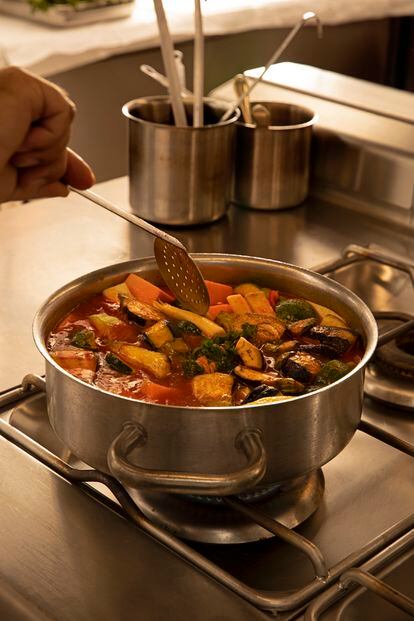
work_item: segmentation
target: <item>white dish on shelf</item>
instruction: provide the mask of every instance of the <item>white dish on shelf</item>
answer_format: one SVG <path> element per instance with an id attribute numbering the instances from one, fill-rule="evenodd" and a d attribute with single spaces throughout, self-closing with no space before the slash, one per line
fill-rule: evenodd
<path id="1" fill-rule="evenodd" d="M 91 0 L 93 1 L 81 0 L 75 7 L 68 4 L 59 4 L 53 5 L 46 11 L 35 9 L 29 4 L 28 0 L 0 0 L 0 12 L 45 24 L 60 27 L 69 27 L 90 24 L 96 22 L 128 17 L 132 12 L 134 5 L 134 0 Z"/>

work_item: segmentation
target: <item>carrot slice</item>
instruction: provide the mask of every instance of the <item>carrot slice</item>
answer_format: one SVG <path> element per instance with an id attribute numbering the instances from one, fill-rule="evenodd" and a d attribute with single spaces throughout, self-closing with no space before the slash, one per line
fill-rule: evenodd
<path id="1" fill-rule="evenodd" d="M 233 312 L 231 307 L 230 304 L 225 304 L 221 303 L 223 304 L 218 304 L 210 306 L 207 315 L 208 318 L 214 321 L 219 313 L 221 312 L 225 312 L 229 313 Z"/>
<path id="2" fill-rule="evenodd" d="M 232 286 L 221 283 L 218 283 L 214 281 L 204 280 L 209 294 L 210 300 L 210 305 L 214 305 L 227 302 L 227 296 L 232 295 L 234 292 Z"/>
<path id="3" fill-rule="evenodd" d="M 165 404 L 178 399 L 182 396 L 181 392 L 178 388 L 165 386 L 149 381 L 143 385 L 140 392 L 143 399 L 147 399 L 150 401 Z"/>
<path id="4" fill-rule="evenodd" d="M 279 292 L 275 290 L 271 290 L 269 293 L 269 301 L 272 307 L 274 308 L 276 305 L 279 299 Z"/>
<path id="5" fill-rule="evenodd" d="M 135 298 L 142 302 L 150 304 L 157 300 L 159 300 L 170 303 L 175 299 L 168 293 L 152 283 L 135 274 L 130 274 L 126 279 L 125 283 Z"/>

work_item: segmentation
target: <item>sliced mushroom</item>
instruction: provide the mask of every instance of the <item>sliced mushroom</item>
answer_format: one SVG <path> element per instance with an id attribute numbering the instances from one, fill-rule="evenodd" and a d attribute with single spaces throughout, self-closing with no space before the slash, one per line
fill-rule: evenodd
<path id="1" fill-rule="evenodd" d="M 292 378 L 302 383 L 310 383 L 320 370 L 322 366 L 318 360 L 311 355 L 305 352 L 297 352 L 290 356 L 283 364 L 283 372 L 290 378 Z"/>
<path id="2" fill-rule="evenodd" d="M 299 344 L 299 341 L 295 340 L 290 340 L 279 344 L 273 343 L 266 343 L 261 347 L 261 351 L 266 355 L 277 357 L 281 354 L 289 351 L 290 352 L 295 350 Z"/>
<path id="3" fill-rule="evenodd" d="M 245 404 L 254 402 L 260 399 L 275 396 L 280 394 L 279 389 L 274 387 L 271 387 L 267 385 L 260 385 L 255 387 L 245 399 L 243 403 Z"/>
<path id="4" fill-rule="evenodd" d="M 275 370 L 281 370 L 283 366 L 287 359 L 292 355 L 292 351 L 286 351 L 278 356 L 278 357 L 274 359 L 274 365 L 273 365 Z"/>
<path id="5" fill-rule="evenodd" d="M 308 330 L 317 324 L 317 319 L 313 317 L 305 319 L 292 323 L 288 325 L 289 332 L 296 337 L 304 335 Z"/>
<path id="6" fill-rule="evenodd" d="M 328 326 L 317 325 L 310 329 L 309 335 L 322 343 L 331 347 L 339 354 L 345 353 L 356 341 L 356 336 L 350 329 Z"/>
<path id="7" fill-rule="evenodd" d="M 125 296 L 120 296 L 121 307 L 125 312 L 129 319 L 142 326 L 148 323 L 155 323 L 165 318 L 165 315 L 148 304 L 139 301 L 133 298 L 129 298 Z"/>
<path id="8" fill-rule="evenodd" d="M 255 369 L 260 370 L 262 369 L 263 363 L 262 354 L 258 348 L 243 337 L 240 337 L 237 342 L 235 346 L 236 351 L 242 360 L 245 366 Z"/>
<path id="9" fill-rule="evenodd" d="M 274 372 L 266 373 L 252 369 L 241 365 L 239 365 L 234 368 L 234 372 L 236 376 L 245 381 L 251 383 L 271 385 L 274 385 L 277 380 L 280 379 L 280 374 Z"/>
<path id="10" fill-rule="evenodd" d="M 319 356 L 326 358 L 336 358 L 338 354 L 336 350 L 333 347 L 320 343 L 318 344 L 302 344 L 298 346 L 297 350 L 301 352 L 306 352 L 312 355 Z"/>
<path id="11" fill-rule="evenodd" d="M 240 405 L 246 402 L 248 398 L 252 391 L 252 388 L 246 385 L 238 382 L 233 390 L 232 401 L 234 405 Z"/>

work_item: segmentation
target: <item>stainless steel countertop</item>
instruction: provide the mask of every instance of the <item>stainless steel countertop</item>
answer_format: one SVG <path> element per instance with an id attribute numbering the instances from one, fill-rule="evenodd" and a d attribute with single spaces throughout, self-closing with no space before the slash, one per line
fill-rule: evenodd
<path id="1" fill-rule="evenodd" d="M 193 569 L 128 523 L 0 437 L 0 454 L 9 474 L 0 479 L 0 494 L 3 500 L 0 524 L 2 551 L 0 557 L 0 617 L 12 621 L 57 618 L 52 614 L 61 610 L 59 621 L 131 619 L 151 610 L 150 619 L 254 619 L 269 618 Z M 75 195 L 67 199 L 46 200 L 0 209 L 1 266 L 0 391 L 19 383 L 26 372 L 43 370 L 43 363 L 32 342 L 30 327 L 34 311 L 48 294 L 71 279 L 106 264 L 152 254 L 152 240 L 145 234 Z M 231 207 L 227 217 L 211 226 L 173 231 L 192 251 L 239 253 L 279 259 L 310 267 L 339 256 L 343 248 L 351 242 L 365 245 L 373 243 L 414 260 L 414 240 L 409 234 L 343 208 L 311 199 L 302 206 L 288 211 L 267 213 Z M 359 431 L 343 452 L 324 467 L 326 490 L 321 508 L 297 530 L 319 546 L 330 566 L 412 511 L 412 459 Z M 310 580 L 310 565 L 280 541 L 274 540 L 224 549 L 195 545 L 212 559 L 258 589 L 291 589 Z M 392 292 L 403 306 L 412 307 L 414 295 L 405 278 L 386 268 L 372 271 L 366 266 L 352 266 L 338 277 L 364 297 L 386 309 Z M 391 408 L 381 407 L 365 400 L 363 417 L 413 442 L 414 428 L 412 418 Z M 104 183 L 96 189 L 111 199 L 127 205 L 127 179 L 123 178 Z M 370 295 L 365 290 L 367 280 L 376 284 Z M 6 613 L 1 606 L 10 604 Z"/>
<path id="2" fill-rule="evenodd" d="M 66 199 L 49 199 L 11 206 L 5 205 L 0 208 L 0 360 L 0 391 L 19 384 L 24 374 L 31 372 L 43 373 L 43 362 L 32 341 L 31 330 L 32 319 L 41 302 L 58 287 L 83 274 L 106 265 L 153 254 L 150 236 L 74 194 Z M 260 212 L 231 206 L 226 217 L 212 225 L 189 229 L 177 229 L 172 232 L 194 252 L 220 252 L 251 255 L 277 259 L 309 267 L 338 256 L 344 247 L 352 241 L 361 244 L 375 243 L 404 256 L 414 258 L 414 243 L 411 235 L 396 231 L 390 236 L 388 228 L 362 215 L 315 199 L 310 199 L 302 206 L 280 212 Z M 108 198 L 128 206 L 127 177 L 97 185 L 96 190 Z"/>
<path id="3" fill-rule="evenodd" d="M 265 620 L 266 615 L 195 569 L 140 530 L 59 476 L 4 438 L 0 436 L 0 451 L 3 472 L 0 482 L 2 505 L 0 521 L 1 552 L 0 557 L 0 620 L 7 621 L 122 621 L 141 619 L 148 621 L 183 620 L 202 621 Z"/>

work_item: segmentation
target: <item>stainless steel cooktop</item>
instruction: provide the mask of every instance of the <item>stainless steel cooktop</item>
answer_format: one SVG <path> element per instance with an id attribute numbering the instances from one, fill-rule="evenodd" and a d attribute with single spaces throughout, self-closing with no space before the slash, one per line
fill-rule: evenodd
<path id="1" fill-rule="evenodd" d="M 413 598 L 412 565 L 414 486 L 414 414 L 366 397 L 363 414 L 364 425 L 343 452 L 324 467 L 325 490 L 319 510 L 295 530 L 320 550 L 323 562 L 313 553 L 310 561 L 301 551 L 278 537 L 255 543 L 225 546 L 186 543 L 151 525 L 131 507 L 117 487 L 108 492 L 98 473 L 96 489 L 66 482 L 89 477 L 83 473 L 86 466 L 73 461 L 49 428 L 42 395 L 19 401 L 13 414 L 11 405 L 3 410 L 0 432 L 1 495 L 5 508 L 0 514 L 0 531 L 4 553 L 0 557 L 0 587 L 8 619 L 133 619 L 137 608 L 146 619 L 185 618 L 259 619 L 278 609 L 282 619 L 300 618 L 308 602 L 314 601 L 306 619 L 405 619 L 411 617 L 374 596 L 352 591 L 351 596 L 320 616 L 318 599 L 343 592 L 337 581 L 352 566 L 364 564 L 375 571 L 392 560 L 389 582 Z M 151 239 L 72 197 L 67 201 L 46 201 L 11 207 L 0 213 L 0 233 L 5 251 L 1 277 L 2 301 L 2 352 L 1 387 L 7 396 L 28 371 L 42 373 L 42 364 L 34 349 L 28 325 L 36 308 L 43 298 L 61 284 L 100 265 L 150 253 Z M 281 259 L 309 267 L 337 259 L 349 243 L 378 246 L 414 264 L 414 241 L 400 228 L 382 225 L 367 215 L 356 214 L 330 203 L 309 199 L 302 207 L 279 213 L 254 212 L 232 207 L 227 218 L 209 227 L 178 231 L 178 235 L 191 250 L 243 253 Z M 363 297 L 374 310 L 412 312 L 414 295 L 408 274 L 375 261 L 367 260 L 340 268 L 335 277 Z M 103 184 L 99 191 L 116 200 L 126 200 L 126 178 Z M 396 437 L 390 446 L 366 432 L 373 432 L 367 423 Z M 30 437 L 60 457 L 52 457 L 26 438 Z M 36 261 L 26 259 L 29 241 L 35 249 Z M 139 523 L 144 532 L 119 516 Z M 127 510 L 114 503 L 114 493 Z M 15 237 L 14 253 L 6 253 Z M 169 553 L 160 542 L 176 552 Z M 224 582 L 222 587 L 211 576 Z"/>

